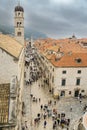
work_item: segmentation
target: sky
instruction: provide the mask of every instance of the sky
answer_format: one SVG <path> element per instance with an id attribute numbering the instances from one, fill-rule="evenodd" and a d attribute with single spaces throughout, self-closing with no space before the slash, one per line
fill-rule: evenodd
<path id="1" fill-rule="evenodd" d="M 24 24 L 25 22 L 25 28 L 34 30 L 45 33 L 48 37 L 57 38 L 55 39 L 62 38 L 70 37 L 74 34 L 77 38 L 82 37 L 87 37 L 87 0 L 20 0 L 20 4 L 24 9 L 24 15 L 25 19 Z M 18 4 L 18 0 L 0 0 L 0 26 L 4 25 L 7 26 L 14 26 L 14 9 L 17 4 Z"/>

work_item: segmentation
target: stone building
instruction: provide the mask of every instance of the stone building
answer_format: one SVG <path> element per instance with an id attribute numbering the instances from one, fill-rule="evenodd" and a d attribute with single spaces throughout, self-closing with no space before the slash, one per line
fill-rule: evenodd
<path id="1" fill-rule="evenodd" d="M 24 9 L 19 5 L 15 7 L 15 19 L 14 17 L 15 23 L 15 37 L 7 35 L 1 34 L 0 35 L 0 130 L 21 130 L 21 126 L 22 108 L 22 93 L 24 85 Z"/>
<path id="2" fill-rule="evenodd" d="M 55 40 L 53 39 L 46 39 L 38 40 L 35 42 L 35 46 L 37 49 L 37 54 L 39 61 L 37 62 L 39 62 L 42 73 L 42 78 L 45 84 L 43 85 L 46 85 L 47 84 L 52 91 L 54 96 L 66 97 L 75 96 L 73 97 L 78 97 L 79 93 L 80 94 L 83 96 L 87 95 L 87 74 L 87 45 L 86 43 L 87 39 L 78 39 L 68 38 L 66 39 Z M 85 45 L 83 44 L 84 42 L 85 44 Z"/>
<path id="3" fill-rule="evenodd" d="M 0 94 L 1 92 L 0 97 L 1 106 L 0 111 L 0 127 L 8 126 L 9 128 L 9 125 L 14 126 L 20 127 L 21 114 L 22 98 L 23 85 L 24 67 L 24 52 L 23 45 L 18 42 L 13 38 L 7 35 L 0 34 L 0 67 Z M 5 118 L 4 116 L 5 114 Z"/>

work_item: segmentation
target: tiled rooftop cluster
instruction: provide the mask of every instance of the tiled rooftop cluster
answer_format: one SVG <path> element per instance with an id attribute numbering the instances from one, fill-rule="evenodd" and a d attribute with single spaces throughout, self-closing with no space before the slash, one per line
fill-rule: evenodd
<path id="1" fill-rule="evenodd" d="M 45 39 L 39 39 L 35 41 L 35 46 L 41 54 L 45 56 L 54 66 L 59 67 L 82 67 L 80 66 L 84 67 L 87 66 L 87 38 L 78 39 L 75 37 L 70 37 L 72 38 L 60 39 L 57 40 L 49 38 Z"/>

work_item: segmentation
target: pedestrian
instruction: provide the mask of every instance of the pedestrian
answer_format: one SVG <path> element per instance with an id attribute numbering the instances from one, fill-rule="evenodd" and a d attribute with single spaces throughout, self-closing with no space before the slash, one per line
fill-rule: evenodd
<path id="1" fill-rule="evenodd" d="M 70 123 L 70 119 L 66 119 L 68 120 L 68 127 Z"/>
<path id="2" fill-rule="evenodd" d="M 25 130 L 25 128 L 26 127 L 22 126 L 22 130 Z"/>
<path id="3" fill-rule="evenodd" d="M 45 119 L 44 124 L 44 128 L 46 128 L 47 123 Z"/>
<path id="4" fill-rule="evenodd" d="M 53 123 L 53 130 L 55 129 L 55 123 Z"/>
<path id="5" fill-rule="evenodd" d="M 27 121 L 25 121 L 25 130 L 29 129 L 28 128 L 27 125 Z"/>
<path id="6" fill-rule="evenodd" d="M 70 112 L 72 112 L 72 105 L 70 108 Z"/>
<path id="7" fill-rule="evenodd" d="M 33 94 L 30 94 L 31 98 L 33 97 Z"/>
<path id="8" fill-rule="evenodd" d="M 29 127 L 25 126 L 25 130 L 28 130 L 28 128 Z"/>
<path id="9" fill-rule="evenodd" d="M 22 130 L 25 130 L 25 127 L 22 127 Z"/>
<path id="10" fill-rule="evenodd" d="M 54 105 L 56 105 L 56 101 L 54 101 Z"/>
<path id="11" fill-rule="evenodd" d="M 42 111 L 43 108 L 43 105 L 40 106 Z"/>
<path id="12" fill-rule="evenodd" d="M 57 124 L 57 121 L 56 120 L 54 122 L 56 128 Z"/>
<path id="13" fill-rule="evenodd" d="M 39 103 L 41 101 L 40 97 L 39 99 Z"/>
<path id="14" fill-rule="evenodd" d="M 79 96 L 81 100 L 82 97 L 82 94 L 80 92 Z"/>
<path id="15" fill-rule="evenodd" d="M 44 116 L 44 119 L 46 119 L 47 115 L 46 111 L 43 116 Z"/>
<path id="16" fill-rule="evenodd" d="M 51 89 L 49 91 L 51 94 Z"/>
<path id="17" fill-rule="evenodd" d="M 59 95 L 58 97 L 58 101 L 60 99 Z"/>
<path id="18" fill-rule="evenodd" d="M 50 100 L 50 106 L 52 104 L 52 100 Z"/>
<path id="19" fill-rule="evenodd" d="M 60 124 L 60 120 L 61 119 L 57 118 L 58 126 Z"/>
<path id="20" fill-rule="evenodd" d="M 80 98 L 80 103 L 81 105 L 82 101 Z"/>
<path id="21" fill-rule="evenodd" d="M 34 126 L 36 126 L 36 123 L 37 121 L 35 117 L 34 122 Z"/>
<path id="22" fill-rule="evenodd" d="M 78 94 L 78 96 L 78 101 L 80 98 Z"/>
<path id="23" fill-rule="evenodd" d="M 39 114 L 38 112 L 37 117 L 40 118 L 40 113 Z"/>

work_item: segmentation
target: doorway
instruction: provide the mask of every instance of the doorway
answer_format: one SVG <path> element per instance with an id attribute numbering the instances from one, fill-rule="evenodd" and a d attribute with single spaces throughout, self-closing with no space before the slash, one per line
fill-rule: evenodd
<path id="1" fill-rule="evenodd" d="M 75 90 L 74 96 L 77 97 L 79 96 L 79 90 L 77 90 L 79 89 Z"/>
<path id="2" fill-rule="evenodd" d="M 61 92 L 60 96 L 64 97 L 65 95 L 65 91 L 61 91 Z"/>

